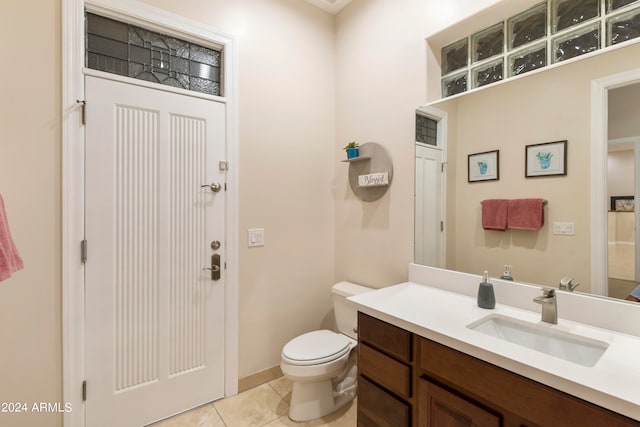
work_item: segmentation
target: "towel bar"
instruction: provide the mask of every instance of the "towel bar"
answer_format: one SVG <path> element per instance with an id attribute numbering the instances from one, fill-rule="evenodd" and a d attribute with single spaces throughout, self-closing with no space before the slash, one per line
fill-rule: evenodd
<path id="1" fill-rule="evenodd" d="M 547 200 L 543 200 L 543 205 L 547 205 L 548 201 Z M 484 201 L 480 201 L 480 204 L 484 203 L 482 202 Z"/>

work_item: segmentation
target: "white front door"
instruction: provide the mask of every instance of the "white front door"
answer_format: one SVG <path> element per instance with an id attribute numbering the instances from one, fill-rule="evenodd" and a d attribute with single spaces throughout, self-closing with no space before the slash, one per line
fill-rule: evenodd
<path id="1" fill-rule="evenodd" d="M 86 427 L 141 426 L 222 397 L 224 393 L 225 172 L 220 170 L 218 162 L 225 159 L 225 103 L 94 77 L 86 77 L 87 122 L 86 131 L 86 224 L 87 258 L 85 266 L 86 282 Z M 220 264 L 221 274 L 212 278 L 212 263 Z M 215 192 L 208 184 L 219 183 L 221 191 Z"/>
<path id="2" fill-rule="evenodd" d="M 416 162 L 415 203 L 416 207 L 415 230 L 415 246 L 414 263 L 437 267 L 444 267 L 443 241 L 442 204 L 442 150 L 438 148 L 420 144 L 416 144 Z"/>

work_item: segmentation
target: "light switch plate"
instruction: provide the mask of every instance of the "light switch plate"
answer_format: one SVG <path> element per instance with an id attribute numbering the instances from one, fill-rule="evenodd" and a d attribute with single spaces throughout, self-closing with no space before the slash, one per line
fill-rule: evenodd
<path id="1" fill-rule="evenodd" d="M 264 228 L 256 228 L 254 229 L 248 229 L 248 247 L 255 247 L 264 246 Z"/>
<path id="2" fill-rule="evenodd" d="M 573 222 L 554 222 L 553 225 L 553 234 L 556 235 L 575 235 L 575 226 Z"/>

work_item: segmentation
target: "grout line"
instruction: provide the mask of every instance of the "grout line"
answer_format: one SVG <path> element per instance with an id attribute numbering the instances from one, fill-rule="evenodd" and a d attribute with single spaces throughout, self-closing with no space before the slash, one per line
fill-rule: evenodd
<path id="1" fill-rule="evenodd" d="M 289 403 L 285 401 L 283 394 L 282 396 L 275 387 L 270 382 L 268 383 L 267 383 L 270 387 L 280 398 L 283 402 L 287 404 L 288 407 Z"/>
<path id="2" fill-rule="evenodd" d="M 211 403 L 214 409 L 222 423 L 224 427 L 229 427 L 222 416 L 222 415 L 218 410 L 214 403 L 216 402 L 213 402 Z M 224 400 L 226 399 L 222 399 L 220 400 Z"/>

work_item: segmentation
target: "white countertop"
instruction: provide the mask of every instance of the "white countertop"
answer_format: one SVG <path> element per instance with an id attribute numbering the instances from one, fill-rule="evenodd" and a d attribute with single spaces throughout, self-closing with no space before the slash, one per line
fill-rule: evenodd
<path id="1" fill-rule="evenodd" d="M 517 345 L 470 329 L 465 326 L 491 314 L 499 314 L 533 323 L 540 323 L 540 313 L 501 304 L 498 298 L 495 310 L 480 309 L 475 302 L 477 298 L 421 284 L 407 282 L 348 298 L 357 306 L 359 311 L 508 370 L 629 417 L 640 421 L 640 337 L 562 319 L 562 306 L 558 310 L 558 324 L 544 326 L 606 342 L 610 345 L 595 366 L 587 367 Z"/>

